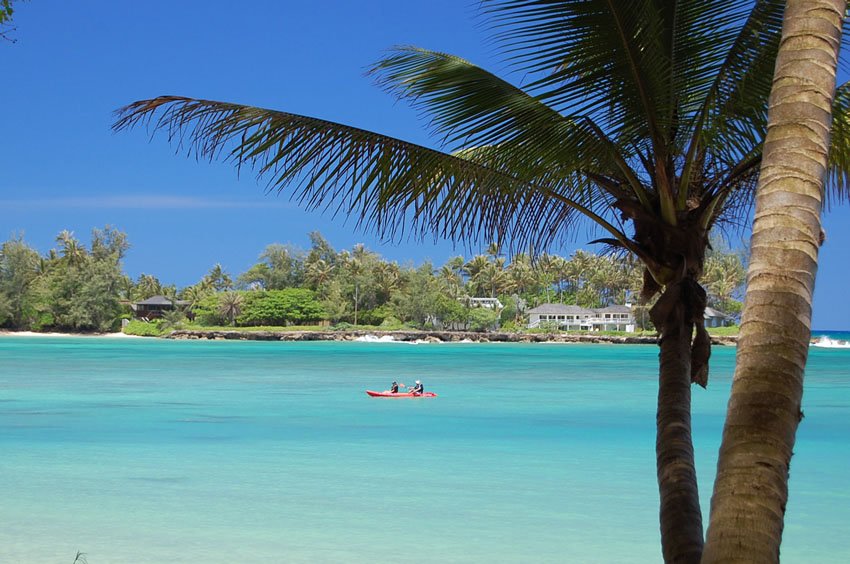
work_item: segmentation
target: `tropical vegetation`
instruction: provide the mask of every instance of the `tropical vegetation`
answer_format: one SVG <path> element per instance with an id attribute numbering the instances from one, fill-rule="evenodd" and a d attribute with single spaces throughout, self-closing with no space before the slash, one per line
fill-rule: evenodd
<path id="1" fill-rule="evenodd" d="M 4 242 L 0 248 L 0 326 L 17 329 L 85 331 L 107 331 L 116 329 L 121 310 L 121 288 L 126 286 L 126 278 L 121 271 L 121 260 L 128 248 L 126 236 L 120 231 L 108 227 L 93 230 L 90 248 L 86 248 L 67 230 L 57 236 L 58 249 L 51 249 L 45 257 L 33 249 L 19 236 Z"/>
<path id="2" fill-rule="evenodd" d="M 360 245 L 338 252 L 320 233 L 310 233 L 311 247 L 306 251 L 290 245 L 270 244 L 244 273 L 233 276 L 220 264 L 216 264 L 194 284 L 182 288 L 162 282 L 156 275 L 144 273 L 133 279 L 123 271 L 122 259 L 129 247 L 127 235 L 109 227 L 93 230 L 90 250 L 68 230 L 57 235 L 57 247 L 42 255 L 18 235 L 0 245 L 0 327 L 19 330 L 116 331 L 122 319 L 134 317 L 130 305 L 155 296 L 164 296 L 180 306 L 161 318 L 138 320 L 125 329 L 133 334 L 158 335 L 178 327 L 250 327 L 324 326 L 381 327 L 385 329 L 486 329 L 523 330 L 527 310 L 542 303 L 574 304 L 590 308 L 633 301 L 642 283 L 637 263 L 620 257 L 596 255 L 579 249 L 569 258 L 547 254 L 534 259 L 524 252 L 507 259 L 492 244 L 484 253 L 468 258 L 456 255 L 443 264 L 399 265 Z M 714 303 L 737 311 L 743 283 L 743 256 L 737 252 L 717 250 L 708 259 L 717 263 L 715 280 L 705 276 Z M 468 298 L 497 297 L 504 306 L 501 310 L 474 307 Z M 638 321 L 652 327 L 647 315 L 637 315 Z"/>

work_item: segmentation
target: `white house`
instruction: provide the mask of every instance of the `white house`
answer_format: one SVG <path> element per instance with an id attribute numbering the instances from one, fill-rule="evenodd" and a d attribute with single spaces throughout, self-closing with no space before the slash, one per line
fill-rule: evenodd
<path id="1" fill-rule="evenodd" d="M 608 330 L 634 332 L 635 328 L 635 322 L 633 314 L 629 305 L 613 305 L 599 309 L 595 309 L 601 322 L 601 330 Z"/>
<path id="2" fill-rule="evenodd" d="M 635 332 L 635 322 L 630 306 L 614 305 L 604 308 L 590 309 L 572 305 L 546 303 L 527 311 L 529 317 L 528 328 L 538 327 L 542 323 L 551 323 L 564 330 L 607 331 L 616 331 Z"/>
<path id="3" fill-rule="evenodd" d="M 467 307 L 483 307 L 483 308 L 500 310 L 504 307 L 498 298 L 489 298 L 467 297 L 458 298 L 459 301 L 466 302 Z"/>

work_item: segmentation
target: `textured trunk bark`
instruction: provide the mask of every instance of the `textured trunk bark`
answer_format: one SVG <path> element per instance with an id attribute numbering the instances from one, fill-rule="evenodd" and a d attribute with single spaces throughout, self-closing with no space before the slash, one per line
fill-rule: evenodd
<path id="1" fill-rule="evenodd" d="M 700 509 L 691 430 L 691 375 L 693 322 L 688 314 L 681 285 L 677 284 L 667 288 L 651 312 L 653 321 L 661 333 L 659 363 L 659 386 L 657 416 L 657 438 L 656 445 L 657 473 L 660 497 L 660 525 L 663 557 L 666 563 L 699 563 L 703 545 L 702 517 Z"/>
<path id="2" fill-rule="evenodd" d="M 788 491 L 789 466 L 801 413 L 803 377 L 810 335 L 811 305 L 821 231 L 820 217 L 823 183 L 826 170 L 837 57 L 846 2 L 842 0 L 787 0 L 782 39 L 777 58 L 752 237 L 752 251 L 735 374 L 722 441 L 703 563 L 738 562 L 767 563 L 778 562 Z"/>

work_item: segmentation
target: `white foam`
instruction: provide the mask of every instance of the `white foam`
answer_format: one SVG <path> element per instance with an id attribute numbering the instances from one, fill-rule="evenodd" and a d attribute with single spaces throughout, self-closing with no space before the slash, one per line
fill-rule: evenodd
<path id="1" fill-rule="evenodd" d="M 850 348 L 850 342 L 842 340 L 834 339 L 826 336 L 822 336 L 812 341 L 811 346 L 826 348 Z"/>
<path id="2" fill-rule="evenodd" d="M 379 337 L 374 335 L 364 335 L 355 339 L 355 341 L 362 342 L 367 342 L 376 343 L 380 342 L 382 343 L 391 342 L 395 342 L 394 337 L 389 335 L 384 335 Z"/>

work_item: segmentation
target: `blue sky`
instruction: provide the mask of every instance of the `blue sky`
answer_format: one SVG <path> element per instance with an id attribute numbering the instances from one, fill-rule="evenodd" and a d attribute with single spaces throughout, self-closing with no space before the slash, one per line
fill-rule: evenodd
<path id="1" fill-rule="evenodd" d="M 16 44 L 0 44 L 0 103 L 3 107 L 0 146 L 0 240 L 22 231 L 27 241 L 43 252 L 52 247 L 57 232 L 69 228 L 87 243 L 91 228 L 111 224 L 128 233 L 132 247 L 125 261 L 125 270 L 134 277 L 144 272 L 181 286 L 196 282 L 217 261 L 234 274 L 247 270 L 267 244 L 278 242 L 308 247 L 307 232 L 319 229 L 338 249 L 362 242 L 391 260 L 440 263 L 459 251 L 448 242 L 404 242 L 386 245 L 341 219 L 302 211 L 283 197 L 269 195 L 248 173 L 238 177 L 231 166 L 178 157 L 162 136 L 150 141 L 143 131 L 112 134 L 112 110 L 135 100 L 169 93 L 236 102 L 320 117 L 434 146 L 417 114 L 376 87 L 363 71 L 393 45 L 414 45 L 456 54 L 497 72 L 505 72 L 473 3 L 462 0 L 372 0 L 361 2 L 318 0 L 307 2 L 253 0 L 240 4 L 214 0 L 128 2 L 37 0 L 18 4 Z M 814 329 L 850 328 L 850 302 L 844 295 L 850 269 L 850 209 L 844 205 L 825 214 L 827 242 L 822 251 L 815 300 Z M 594 237 L 581 230 L 573 246 L 553 250 L 567 255 Z"/>

